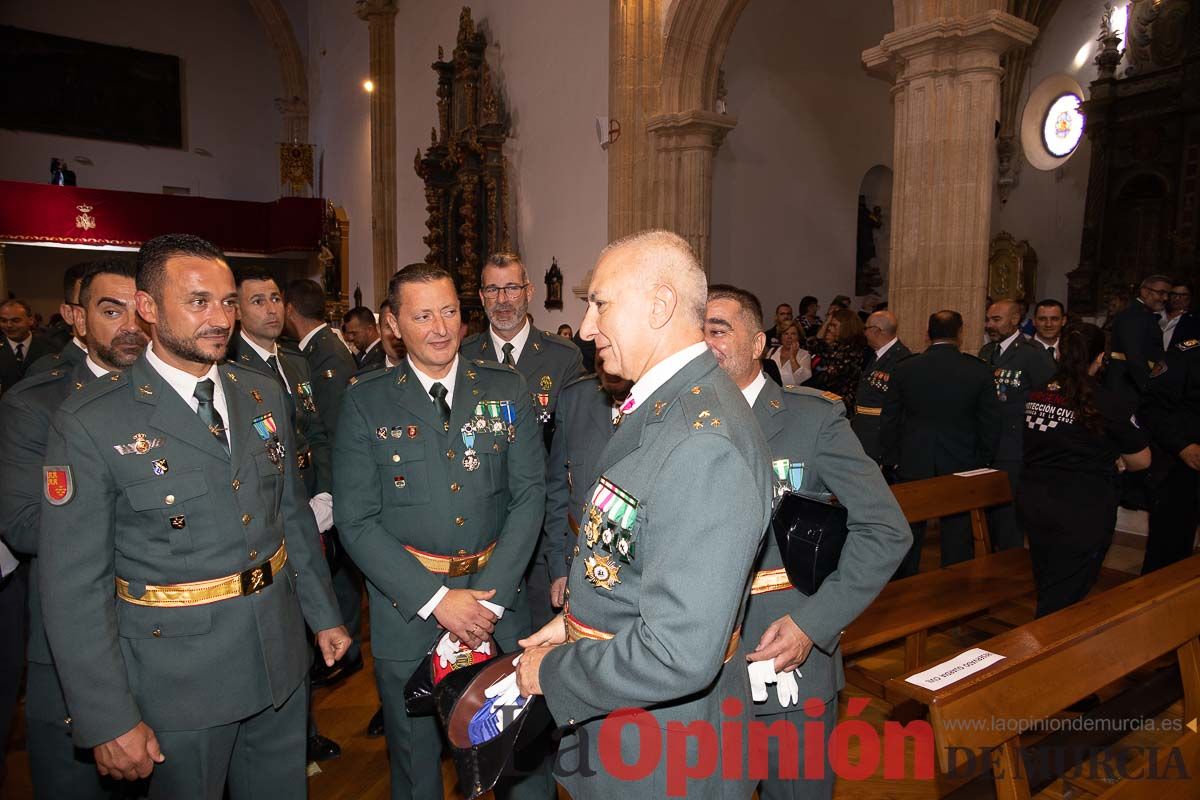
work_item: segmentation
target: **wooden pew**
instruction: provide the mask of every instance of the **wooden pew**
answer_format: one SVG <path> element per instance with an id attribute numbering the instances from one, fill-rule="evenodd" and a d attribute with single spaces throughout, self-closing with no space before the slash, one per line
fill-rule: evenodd
<path id="1" fill-rule="evenodd" d="M 971 560 L 889 583 L 868 609 L 847 628 L 841 644 L 844 659 L 901 639 L 905 640 L 905 671 L 912 671 L 925 662 L 925 647 L 929 629 L 974 617 L 1002 603 L 1032 594 L 1035 590 L 1029 553 L 1022 548 L 991 554 L 985 509 L 1011 501 L 1011 490 L 1005 473 L 990 472 L 969 477 L 947 476 L 899 484 L 891 487 L 909 523 L 922 522 L 958 513 L 970 513 L 977 556 Z M 885 685 L 890 677 L 852 664 L 845 669 L 848 682 L 865 691 L 888 700 Z"/>
<path id="2" fill-rule="evenodd" d="M 888 681 L 890 691 L 912 697 L 928 706 L 942 772 L 950 770 L 949 747 L 991 754 L 998 800 L 1026 800 L 1031 790 L 1021 760 L 1019 732 L 1007 724 L 978 724 L 980 720 L 1044 720 L 1166 654 L 1175 653 L 1182 674 L 1184 734 L 1172 744 L 1180 750 L 1188 778 L 1184 780 L 1129 780 L 1096 788 L 1102 800 L 1139 800 L 1200 797 L 1200 734 L 1185 725 L 1200 716 L 1200 555 L 1088 598 L 1074 606 L 1006 632 L 979 645 L 982 649 L 1005 656 L 1003 661 L 933 692 L 906 682 L 908 674 Z"/>

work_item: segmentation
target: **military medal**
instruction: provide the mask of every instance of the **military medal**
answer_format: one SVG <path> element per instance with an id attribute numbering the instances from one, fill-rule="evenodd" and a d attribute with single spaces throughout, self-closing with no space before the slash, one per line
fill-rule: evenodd
<path id="1" fill-rule="evenodd" d="M 473 448 L 476 436 L 474 426 L 468 422 L 462 426 L 461 433 L 462 440 L 465 448 L 462 463 L 463 467 L 469 472 L 474 472 L 480 467 L 481 463 L 476 451 Z"/>
<path id="2" fill-rule="evenodd" d="M 620 582 L 618 575 L 620 566 L 607 557 L 600 555 L 591 555 L 585 561 L 586 578 L 595 586 L 610 591 Z"/>
<path id="3" fill-rule="evenodd" d="M 153 473 L 158 476 L 161 476 L 167 473 L 169 469 L 168 463 L 166 459 L 157 459 L 152 462 Z"/>
<path id="4" fill-rule="evenodd" d="M 551 414 L 548 409 L 549 399 L 549 392 L 542 392 L 535 395 L 536 401 L 540 407 L 537 417 L 538 424 L 544 424 L 549 422 L 551 418 Z"/>
<path id="5" fill-rule="evenodd" d="M 390 430 L 390 434 L 391 438 L 395 439 L 399 439 L 403 437 L 404 431 L 402 427 L 397 425 L 398 426 L 393 426 Z"/>
<path id="6" fill-rule="evenodd" d="M 773 496 L 777 499 L 790 489 L 795 488 L 789 484 L 789 476 L 790 460 L 785 458 L 772 461 L 772 468 L 775 478 L 775 483 Z"/>
<path id="7" fill-rule="evenodd" d="M 184 515 L 179 515 L 177 516 L 172 516 L 169 521 L 171 528 L 176 529 L 182 529 L 186 527 L 186 519 Z"/>
<path id="8" fill-rule="evenodd" d="M 133 446 L 134 452 L 140 455 L 147 453 L 150 448 L 150 444 L 145 433 L 135 433 L 133 439 Z"/>
<path id="9" fill-rule="evenodd" d="M 418 425 L 409 425 L 406 429 L 406 434 L 409 439 L 415 439 L 418 434 Z"/>
<path id="10" fill-rule="evenodd" d="M 296 395 L 301 399 L 301 406 L 306 413 L 316 413 L 317 409 L 313 395 L 313 391 L 310 382 L 301 382 L 296 385 Z"/>
<path id="11" fill-rule="evenodd" d="M 381 426 L 376 429 L 376 435 L 377 439 L 382 440 L 386 440 L 388 437 L 388 426 Z"/>
<path id="12" fill-rule="evenodd" d="M 606 551 L 617 554 L 622 562 L 629 563 L 635 555 L 635 543 L 632 532 L 637 520 L 638 501 L 606 478 L 601 477 L 592 498 L 591 504 L 605 519 L 605 526 L 598 536 Z"/>
<path id="13" fill-rule="evenodd" d="M 261 393 L 256 389 L 251 390 L 251 395 L 257 404 L 262 404 L 263 400 Z"/>
<path id="14" fill-rule="evenodd" d="M 600 527 L 603 521 L 601 513 L 596 507 L 589 504 L 587 511 L 588 520 L 584 525 L 582 530 L 585 536 L 585 542 L 589 548 L 594 548 L 600 536 Z"/>
<path id="15" fill-rule="evenodd" d="M 266 445 L 266 451 L 268 460 L 275 465 L 281 474 L 284 469 L 283 463 L 286 454 L 285 449 L 278 436 L 277 429 L 272 413 L 269 412 L 259 417 L 255 418 L 252 422 L 254 428 Z"/>
<path id="16" fill-rule="evenodd" d="M 404 476 L 400 475 L 396 475 L 394 478 L 394 483 L 395 487 L 400 489 L 405 488 L 406 484 L 406 480 Z"/>
<path id="17" fill-rule="evenodd" d="M 132 440 L 129 444 L 113 445 L 113 448 L 121 455 L 126 455 L 133 454 L 144 455 L 152 449 L 162 446 L 163 440 L 159 438 L 149 439 L 145 433 L 135 433 Z"/>

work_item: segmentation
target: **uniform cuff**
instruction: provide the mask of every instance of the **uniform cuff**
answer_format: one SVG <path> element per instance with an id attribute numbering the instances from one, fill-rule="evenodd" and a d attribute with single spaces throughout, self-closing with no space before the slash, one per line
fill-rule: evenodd
<path id="1" fill-rule="evenodd" d="M 423 620 L 427 620 L 434 611 L 437 606 L 449 591 L 448 587 L 441 586 L 430 599 L 416 614 Z"/>

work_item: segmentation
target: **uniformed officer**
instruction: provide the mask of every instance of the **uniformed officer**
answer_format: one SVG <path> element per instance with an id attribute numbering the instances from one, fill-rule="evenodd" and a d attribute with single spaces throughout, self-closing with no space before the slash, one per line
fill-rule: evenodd
<path id="1" fill-rule="evenodd" d="M 595 374 L 586 375 L 569 382 L 561 393 L 556 413 L 557 423 L 551 447 L 546 483 L 547 501 L 544 529 L 546 533 L 546 551 L 551 581 L 551 603 L 560 609 L 564 604 L 567 578 L 580 525 L 579 518 L 586 499 L 583 494 L 594 484 L 596 463 L 604 447 L 615 431 L 614 421 L 618 418 L 620 405 L 625 401 L 633 382 L 608 374 L 598 362 Z"/>
<path id="2" fill-rule="evenodd" d="M 59 312 L 70 333 L 69 339 L 55 342 L 62 345 L 58 352 L 43 356 L 30 364 L 26 372 L 26 376 L 61 368 L 69 371 L 77 364 L 82 363 L 86 355 L 86 345 L 83 333 L 83 322 L 76 317 L 82 317 L 84 313 L 79 300 L 82 277 L 92 262 L 81 262 L 71 266 L 64 272 L 63 285 L 63 301 L 60 305 Z"/>
<path id="3" fill-rule="evenodd" d="M 97 378 L 128 368 L 142 353 L 147 341 L 136 312 L 133 262 L 105 259 L 84 265 L 81 292 L 73 299 L 79 313 L 72 321 L 90 354 L 70 368 L 63 367 L 28 376 L 0 400 L 0 481 L 6 489 L 0 495 L 0 528 L 9 544 L 36 564 L 42 493 L 42 473 L 51 418 L 63 401 Z M 69 715 L 44 631 L 35 565 L 31 572 L 25 713 L 30 766 L 35 796 L 39 800 L 106 800 L 114 789 L 111 780 L 98 776 L 92 754 L 72 746 Z"/>
<path id="4" fill-rule="evenodd" d="M 343 316 L 343 327 L 346 338 L 357 350 L 355 357 L 357 371 L 364 372 L 384 366 L 385 354 L 380 342 L 380 330 L 374 312 L 364 306 L 348 310 Z"/>
<path id="5" fill-rule="evenodd" d="M 908 347 L 897 338 L 898 320 L 893 312 L 885 310 L 873 313 L 867 318 L 864 333 L 872 353 L 862 371 L 856 394 L 856 404 L 850 426 L 859 439 L 865 452 L 878 463 L 882 464 L 882 451 L 879 439 L 879 429 L 884 399 L 889 391 L 891 375 L 895 365 L 912 355 Z"/>
<path id="6" fill-rule="evenodd" d="M 92 748 L 99 772 L 126 780 L 150 776 L 149 798 L 219 798 L 227 784 L 230 798 L 305 796 L 305 675 L 310 662 L 305 623 L 316 635 L 328 663 L 340 657 L 350 642 L 337 611 L 313 516 L 292 460 L 296 448 L 287 405 L 278 382 L 234 364 L 221 365 L 236 312 L 235 282 L 220 250 L 198 237 L 172 234 L 149 240 L 138 253 L 137 312 L 150 325 L 151 347 L 126 372 L 95 382 L 63 402 L 50 428 L 43 485 L 38 577 L 46 629 L 72 719 L 76 745 Z"/>
<path id="7" fill-rule="evenodd" d="M 285 324 L 288 333 L 299 341 L 298 348 L 308 362 L 313 380 L 313 391 L 320 416 L 331 439 L 335 437 L 341 403 L 349 380 L 357 370 L 355 359 L 343 342 L 324 320 L 325 310 L 325 293 L 315 281 L 304 279 L 290 281 L 286 291 Z"/>
<path id="8" fill-rule="evenodd" d="M 837 696 L 844 683 L 839 639 L 843 630 L 871 603 L 909 549 L 911 536 L 908 524 L 875 463 L 865 453 L 844 415 L 844 406 L 835 394 L 801 387 L 781 388 L 765 377 L 757 360 L 767 338 L 761 328 L 762 308 L 755 295 L 730 285 L 710 286 L 705 326 L 705 340 L 722 368 L 742 390 L 768 442 L 778 492 L 793 491 L 827 501 L 833 494 L 847 510 L 848 535 L 837 568 L 811 597 L 803 595 L 789 583 L 775 536 L 769 535 L 755 568 L 744 630 L 749 662 L 773 662 L 766 680 L 773 678 L 777 688 L 753 709 L 768 726 L 782 720 L 807 733 L 814 715 L 800 710 L 810 698 L 823 702 L 821 751 L 826 761 L 823 776 L 798 780 L 780 775 L 779 738 L 770 739 L 767 777 L 760 786 L 759 798 L 832 798 L 834 774 L 828 760 L 829 740 L 837 719 Z M 807 745 L 800 741 L 795 760 L 803 762 Z"/>
<path id="9" fill-rule="evenodd" d="M 509 253 L 498 253 L 490 256 L 480 275 L 480 296 L 489 324 L 488 330 L 463 340 L 461 351 L 466 358 L 500 362 L 514 367 L 526 380 L 547 451 L 552 439 L 559 393 L 566 384 L 583 372 L 580 350 L 569 340 L 534 328 L 527 313 L 534 293 L 525 265 L 517 256 Z M 533 625 L 538 628 L 553 616 L 550 592 L 550 576 L 543 534 L 527 577 Z"/>
<path id="10" fill-rule="evenodd" d="M 1162 334 L 1158 316 L 1167 301 L 1172 283 L 1170 278 L 1162 275 L 1150 275 L 1141 282 L 1138 295 L 1113 320 L 1112 333 L 1104 379 L 1105 385 L 1122 396 L 1132 411 L 1138 404 L 1147 387 L 1150 374 L 1157 362 L 1163 359 Z"/>
<path id="11" fill-rule="evenodd" d="M 642 708 L 659 728 L 698 722 L 716 728 L 723 720 L 721 702 L 750 695 L 746 669 L 738 657 L 748 576 L 769 521 L 771 505 L 770 457 L 768 447 L 745 400 L 704 344 L 702 330 L 707 288 L 703 271 L 684 239 L 666 231 L 651 231 L 618 240 L 603 251 L 593 273 L 582 335 L 594 341 L 606 371 L 634 381 L 617 430 L 596 463 L 597 480 L 587 491 L 580 536 L 569 579 L 567 611 L 526 641 L 517 674 L 522 695 L 543 694 L 556 723 L 570 729 L 559 748 L 574 748 L 592 767 L 559 778 L 574 799 L 664 797 L 667 760 L 652 752 L 657 767 L 645 780 L 622 780 L 600 767 L 600 724 L 616 708 Z M 688 798 L 749 797 L 749 781 L 723 778 L 719 768 L 707 777 L 687 782 Z M 624 763 L 643 761 L 635 733 L 621 736 Z"/>
<path id="12" fill-rule="evenodd" d="M 1000 407 L 991 370 L 977 358 L 960 352 L 963 319 L 958 312 L 946 310 L 932 314 L 928 324 L 929 349 L 896 365 L 881 416 L 880 440 L 886 469 L 895 469 L 898 481 L 918 480 L 983 467 L 992 462 L 1000 429 Z M 969 559 L 974 556 L 968 515 L 964 514 L 941 518 L 941 566 Z M 897 572 L 897 578 L 917 574 L 926 524 L 913 524 L 913 545 Z"/>
<path id="13" fill-rule="evenodd" d="M 1192 338 L 1174 344 L 1151 374 L 1145 396 L 1137 412 L 1137 422 L 1143 426 L 1169 463 L 1165 478 L 1151 493 L 1148 536 L 1142 574 L 1146 574 L 1188 557 L 1193 553 L 1197 522 L 1197 483 L 1200 470 L 1200 339 Z"/>
<path id="14" fill-rule="evenodd" d="M 229 360 L 264 373 L 281 384 L 290 413 L 296 437 L 295 462 L 319 531 L 324 535 L 333 525 L 331 452 L 327 433 L 318 411 L 307 361 L 299 352 L 281 347 L 277 341 L 284 327 L 284 300 L 278 286 L 268 269 L 256 265 L 242 267 L 235 271 L 240 329 L 231 339 L 227 355 Z M 334 572 L 333 585 L 340 611 L 353 640 L 345 656 L 332 667 L 327 667 L 317 652 L 313 669 L 313 686 L 326 685 L 362 669 L 362 660 L 358 640 L 361 623 L 361 591 L 357 574 L 350 580 L 338 580 L 336 575 L 341 561 L 335 559 L 331 567 Z M 309 761 L 324 761 L 341 755 L 340 745 L 319 733 L 310 709 L 307 749 Z"/>
<path id="15" fill-rule="evenodd" d="M 534 409 L 522 378 L 511 367 L 488 360 L 471 361 L 458 355 L 460 305 L 451 275 L 436 267 L 417 263 L 397 272 L 389 284 L 395 332 L 407 345 L 408 357 L 404 365 L 363 375 L 347 392 L 334 449 L 335 518 L 347 550 L 366 575 L 371 606 L 372 644 L 378 689 L 383 702 L 393 798 L 442 799 L 439 738 L 433 717 L 409 717 L 405 711 L 404 686 L 443 628 L 473 648 L 492 638 L 504 652 L 513 650 L 518 638 L 529 633 L 529 612 L 522 577 L 534 550 L 545 507 L 545 458 Z M 532 796 L 546 796 L 548 787 L 545 775 L 526 780 Z"/>
<path id="16" fill-rule="evenodd" d="M 1031 390 L 1049 381 L 1055 373 L 1056 363 L 1044 348 L 1026 339 L 1020 331 L 1022 310 L 1020 304 L 1012 300 L 1001 300 L 992 304 L 986 311 L 985 330 L 990 340 L 979 352 L 979 357 L 992 371 L 995 393 L 1001 409 L 1001 431 L 992 466 L 1006 472 L 1014 498 L 1023 462 L 1023 432 L 1025 428 L 1025 404 Z M 1023 547 L 1024 536 L 1017 523 L 1015 505 L 1010 504 L 988 510 L 989 527 L 994 550 Z"/>

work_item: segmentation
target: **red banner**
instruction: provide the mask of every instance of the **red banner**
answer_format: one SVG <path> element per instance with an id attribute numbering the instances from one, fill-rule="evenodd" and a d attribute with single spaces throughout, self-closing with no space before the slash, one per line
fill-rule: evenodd
<path id="1" fill-rule="evenodd" d="M 199 197 L 126 192 L 0 180 L 0 241 L 57 243 L 137 247 L 154 236 L 169 233 L 190 233 L 211 241 L 226 252 L 265 253 L 319 250 L 324 203 L 323 199 L 283 198 L 273 202 L 252 202 Z"/>

